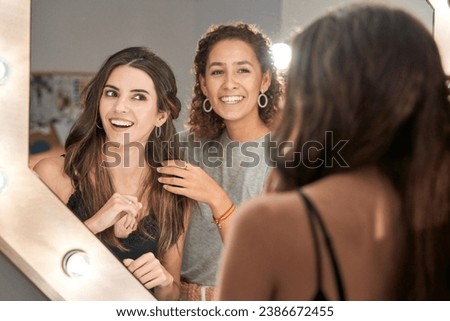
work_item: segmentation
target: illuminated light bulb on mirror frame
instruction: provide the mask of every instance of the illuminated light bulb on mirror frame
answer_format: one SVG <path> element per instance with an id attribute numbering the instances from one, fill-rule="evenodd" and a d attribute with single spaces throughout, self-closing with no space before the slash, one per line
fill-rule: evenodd
<path id="1" fill-rule="evenodd" d="M 284 43 L 274 43 L 271 48 L 274 60 L 275 67 L 279 70 L 284 71 L 288 68 L 291 58 L 291 50 L 290 46 Z"/>
<path id="2" fill-rule="evenodd" d="M 6 81 L 8 73 L 8 67 L 5 61 L 0 58 L 0 85 L 1 85 Z"/>
<path id="3" fill-rule="evenodd" d="M 81 250 L 72 250 L 65 254 L 62 264 L 64 272 L 71 277 L 76 278 L 84 276 L 89 273 L 90 268 L 90 264 L 88 254 Z"/>

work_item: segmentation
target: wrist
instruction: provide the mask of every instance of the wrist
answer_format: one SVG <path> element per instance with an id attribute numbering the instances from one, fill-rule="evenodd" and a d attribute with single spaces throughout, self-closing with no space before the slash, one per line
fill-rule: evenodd
<path id="1" fill-rule="evenodd" d="M 234 204 L 232 203 L 230 207 L 222 214 L 217 218 L 213 216 L 213 220 L 212 223 L 216 224 L 220 231 L 221 228 L 222 230 L 222 223 L 228 219 L 236 209 Z"/>
<path id="2" fill-rule="evenodd" d="M 211 209 L 212 214 L 214 218 L 218 218 L 232 205 L 232 201 L 224 191 L 222 191 L 223 193 L 214 198 L 211 198 L 211 200 L 208 205 Z"/>
<path id="3" fill-rule="evenodd" d="M 174 280 L 173 276 L 168 272 L 166 270 L 165 273 L 167 278 L 166 282 L 158 286 L 159 288 L 163 288 L 171 286 L 173 284 Z"/>
<path id="4" fill-rule="evenodd" d="M 97 220 L 93 217 L 90 218 L 84 221 L 84 223 L 93 234 L 98 234 L 102 230 L 99 228 Z"/>

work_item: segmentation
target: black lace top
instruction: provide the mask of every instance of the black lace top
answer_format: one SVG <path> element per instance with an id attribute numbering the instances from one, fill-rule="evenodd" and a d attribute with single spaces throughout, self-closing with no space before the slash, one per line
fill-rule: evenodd
<path id="1" fill-rule="evenodd" d="M 116 247 L 106 243 L 103 244 L 121 261 L 126 258 L 136 259 L 142 255 L 148 252 L 156 253 L 158 243 L 159 233 L 156 220 L 153 215 L 148 215 L 143 219 L 143 223 L 146 230 L 151 237 L 147 237 L 136 231 L 132 232 L 127 238 L 120 240 L 121 244 L 128 250 L 124 251 Z M 88 213 L 83 201 L 79 190 L 76 190 L 70 197 L 67 203 L 67 207 L 82 221 L 84 221 L 90 217 L 90 213 Z"/>

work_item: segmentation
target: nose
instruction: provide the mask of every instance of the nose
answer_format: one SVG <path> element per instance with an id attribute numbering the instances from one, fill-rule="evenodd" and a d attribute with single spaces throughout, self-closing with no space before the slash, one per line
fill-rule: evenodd
<path id="1" fill-rule="evenodd" d="M 126 99 L 125 99 L 121 98 L 123 99 L 119 99 L 116 101 L 115 108 L 116 112 L 121 113 L 126 113 L 128 110 Z"/>
<path id="2" fill-rule="evenodd" d="M 238 87 L 237 81 L 232 73 L 227 73 L 225 76 L 224 88 L 225 87 L 227 89 L 234 89 Z"/>

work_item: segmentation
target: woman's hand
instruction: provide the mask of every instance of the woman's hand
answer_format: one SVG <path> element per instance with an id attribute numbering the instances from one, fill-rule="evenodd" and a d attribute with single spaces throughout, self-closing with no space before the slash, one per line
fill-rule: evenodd
<path id="1" fill-rule="evenodd" d="M 118 220 L 114 225 L 114 233 L 117 238 L 127 238 L 129 234 L 136 230 L 137 226 L 137 220 L 132 217 L 131 217 L 125 213 L 122 212 L 123 217 Z"/>
<path id="2" fill-rule="evenodd" d="M 95 234 L 101 232 L 118 223 L 117 227 L 115 227 L 115 232 L 117 237 L 126 237 L 137 227 L 137 217 L 138 211 L 142 208 L 142 204 L 133 196 L 114 193 L 101 209 L 90 218 L 83 223 Z"/>
<path id="3" fill-rule="evenodd" d="M 173 284 L 173 278 L 171 274 L 163 267 L 159 260 L 155 257 L 153 253 L 149 252 L 144 254 L 135 260 L 129 259 L 122 260 L 124 264 L 128 269 L 147 289 L 151 289 L 157 287 L 166 287 Z"/>
<path id="4" fill-rule="evenodd" d="M 165 166 L 157 168 L 158 173 L 163 174 L 158 180 L 166 190 L 172 193 L 185 196 L 198 201 L 203 202 L 210 206 L 213 212 L 219 212 L 231 204 L 231 201 L 226 193 L 218 183 L 212 178 L 201 168 L 179 160 L 170 160 L 165 163 Z"/>

